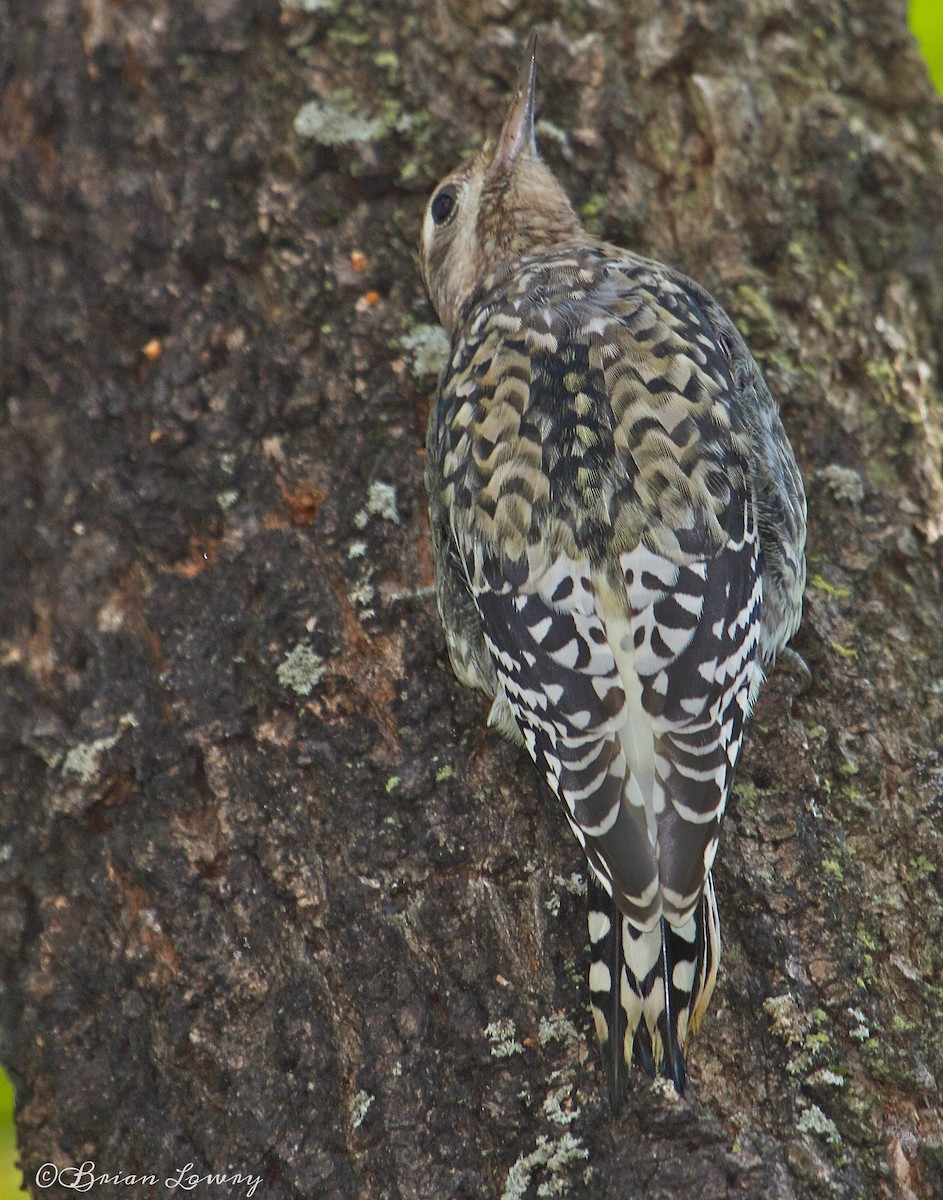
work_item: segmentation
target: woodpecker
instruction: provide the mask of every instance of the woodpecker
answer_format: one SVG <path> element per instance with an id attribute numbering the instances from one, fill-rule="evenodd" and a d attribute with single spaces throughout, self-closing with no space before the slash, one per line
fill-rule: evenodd
<path id="1" fill-rule="evenodd" d="M 525 747 L 546 787 L 558 800 L 589 861 L 590 1000 L 612 1109 L 624 1102 L 632 1061 L 685 1089 L 685 1044 L 706 1011 L 717 975 L 721 932 L 711 870 L 747 719 L 765 673 L 799 626 L 805 575 L 806 500 L 794 455 L 760 370 L 730 318 L 705 289 L 679 271 L 589 235 L 537 149 L 535 135 L 536 35 L 532 35 L 517 88 L 497 141 L 446 177 L 428 200 L 421 233 L 420 272 L 451 346 L 429 421 L 425 460 L 439 612 L 457 678 L 493 698 L 488 722 Z"/>

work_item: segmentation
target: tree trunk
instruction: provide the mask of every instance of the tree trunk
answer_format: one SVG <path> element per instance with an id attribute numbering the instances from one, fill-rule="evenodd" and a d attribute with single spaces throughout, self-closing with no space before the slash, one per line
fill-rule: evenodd
<path id="1" fill-rule="evenodd" d="M 103 1196 L 158 1194 L 197 1175 L 196 1195 L 376 1200 L 457 1197 L 905 1198 L 943 1196 L 943 847 L 943 603 L 942 599 L 943 111 L 905 27 L 904 0 L 633 0 L 569 6 L 308 0 L 0 1 L 0 387 L 0 596 L 2 1053 L 16 1083 L 22 1167 L 33 1195 L 71 1195 L 83 1161 Z M 719 990 L 690 1056 L 691 1087 L 683 1102 L 639 1074 L 623 1115 L 609 1118 L 588 1013 L 582 858 L 560 815 L 541 802 L 531 763 L 485 728 L 486 703 L 453 680 L 433 603 L 420 446 L 443 344 L 418 276 L 415 246 L 424 201 L 435 182 L 500 122 L 528 29 L 540 24 L 540 146 L 594 232 L 680 267 L 709 287 L 737 320 L 764 368 L 801 463 L 810 498 L 809 588 L 797 646 L 815 677 L 807 691 L 782 667 L 768 683 L 752 724 L 715 871 L 725 938 Z"/>

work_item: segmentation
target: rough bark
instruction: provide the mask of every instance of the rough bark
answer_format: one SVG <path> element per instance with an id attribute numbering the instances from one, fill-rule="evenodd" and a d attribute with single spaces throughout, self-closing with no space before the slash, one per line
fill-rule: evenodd
<path id="1" fill-rule="evenodd" d="M 571 5 L 470 0 L 464 4 L 127 0 L 0 0 L 0 389 L 0 602 L 2 1055 L 17 1084 L 21 1160 L 33 1194 L 73 1195 L 63 1183 L 37 1188 L 37 1168 L 94 1162 L 98 1174 L 259 1174 L 265 1200 L 463 1197 L 929 1197 L 943 1194 L 943 904 L 943 608 L 940 577 L 943 278 L 943 112 L 906 30 L 904 0 L 637 0 Z M 558 814 L 542 805 L 528 761 L 484 728 L 485 703 L 453 681 L 433 607 L 420 453 L 438 346 L 415 265 L 422 203 L 437 178 L 499 121 L 526 30 L 541 21 L 541 147 L 595 231 L 680 266 L 711 288 L 745 330 L 783 410 L 811 495 L 810 584 L 798 645 L 815 677 L 806 694 L 783 669 L 770 681 L 752 725 L 716 873 L 726 940 L 720 988 L 691 1058 L 691 1094 L 682 1102 L 640 1078 L 620 1119 L 607 1115 L 587 1012 L 581 856 Z M 246 1195 L 232 1178 L 193 1194 Z M 100 1195 L 151 1194 L 104 1182 Z"/>

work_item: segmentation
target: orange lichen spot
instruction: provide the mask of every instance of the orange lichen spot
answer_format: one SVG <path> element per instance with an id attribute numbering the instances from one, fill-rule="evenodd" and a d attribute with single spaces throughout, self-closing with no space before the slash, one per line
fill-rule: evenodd
<path id="1" fill-rule="evenodd" d="M 208 537 L 194 536 L 190 538 L 189 557 L 175 564 L 172 569 L 175 573 L 185 578 L 194 578 L 215 561 L 218 555 L 219 540 Z"/>
<path id="2" fill-rule="evenodd" d="M 303 526 L 310 525 L 314 520 L 326 494 L 325 489 L 312 480 L 308 479 L 300 481 L 293 491 L 283 490 L 282 497 L 288 505 L 291 523 L 297 526 Z"/>
<path id="3" fill-rule="evenodd" d="M 367 267 L 367 257 L 361 250 L 354 250 L 350 256 L 351 265 L 355 273 L 359 274 L 363 274 Z"/>
<path id="4" fill-rule="evenodd" d="M 154 361 L 160 357 L 163 348 L 160 340 L 156 338 L 152 338 L 143 346 L 141 351 L 144 357 L 149 361 Z"/>

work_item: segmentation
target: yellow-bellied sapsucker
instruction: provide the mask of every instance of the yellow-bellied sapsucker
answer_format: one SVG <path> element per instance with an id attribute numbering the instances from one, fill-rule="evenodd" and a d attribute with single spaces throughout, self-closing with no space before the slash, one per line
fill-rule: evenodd
<path id="1" fill-rule="evenodd" d="M 590 863 L 591 1002 L 613 1108 L 622 1102 L 633 1057 L 652 1074 L 658 1069 L 683 1090 L 685 1041 L 705 1013 L 716 978 L 721 934 L 710 872 L 747 718 L 764 675 L 799 624 L 805 575 L 805 496 L 793 453 L 760 370 L 727 314 L 701 286 L 671 268 L 589 236 L 536 148 L 534 136 L 535 38 L 498 142 L 446 177 L 428 202 L 421 237 L 421 274 L 452 345 L 428 428 L 426 465 L 439 606 L 452 665 L 459 679 L 493 696 L 489 721 L 524 745 L 550 789 L 560 800 Z"/>

